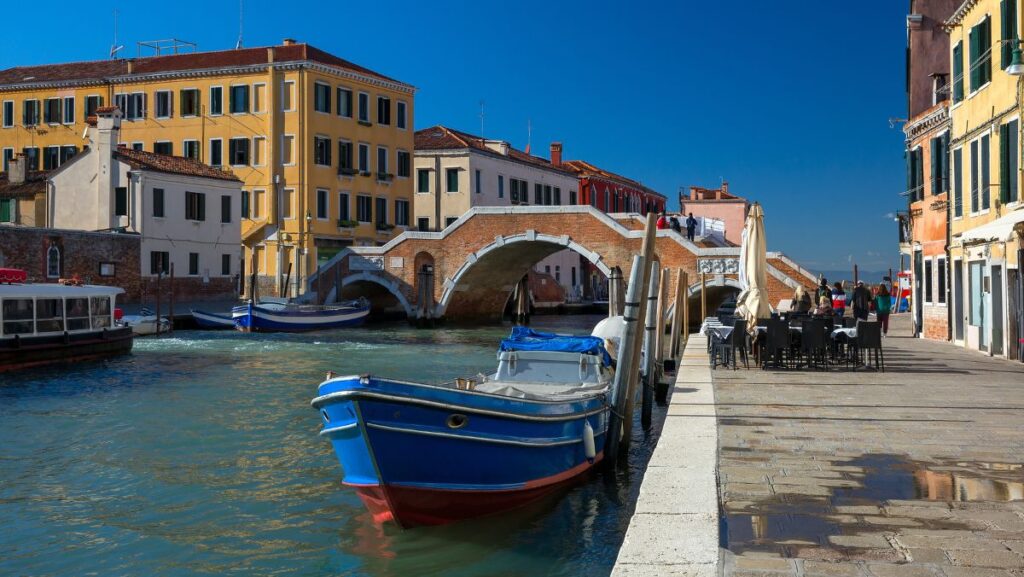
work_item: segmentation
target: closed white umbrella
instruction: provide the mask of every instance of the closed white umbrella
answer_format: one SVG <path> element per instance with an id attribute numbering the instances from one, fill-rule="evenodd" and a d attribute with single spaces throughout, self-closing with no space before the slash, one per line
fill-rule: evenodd
<path id="1" fill-rule="evenodd" d="M 741 249 L 740 276 L 746 286 L 739 296 L 737 302 L 737 315 L 747 320 L 747 331 L 753 334 L 758 319 L 769 318 L 772 313 L 767 290 L 766 243 L 763 218 L 763 209 L 759 203 L 754 203 L 750 210 L 745 225 Z"/>

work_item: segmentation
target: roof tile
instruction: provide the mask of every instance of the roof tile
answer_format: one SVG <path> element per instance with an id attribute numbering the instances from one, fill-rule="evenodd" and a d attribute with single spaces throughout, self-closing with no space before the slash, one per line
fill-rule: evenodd
<path id="1" fill-rule="evenodd" d="M 131 149 L 121 146 L 114 153 L 114 157 L 127 163 L 134 169 L 149 170 L 158 172 L 241 182 L 233 172 L 216 168 L 189 158 L 172 156 Z"/>

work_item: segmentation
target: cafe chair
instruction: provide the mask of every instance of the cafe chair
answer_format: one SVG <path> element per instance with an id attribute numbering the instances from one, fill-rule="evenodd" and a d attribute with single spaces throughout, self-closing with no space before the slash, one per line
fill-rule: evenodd
<path id="1" fill-rule="evenodd" d="M 803 323 L 800 347 L 801 357 L 805 359 L 809 367 L 820 368 L 827 367 L 829 356 L 829 348 L 830 332 L 826 330 L 826 323 L 821 320 L 810 320 Z"/>
<path id="2" fill-rule="evenodd" d="M 871 322 L 867 321 L 861 321 L 856 325 L 857 335 L 854 340 L 859 360 L 865 365 L 867 365 L 867 360 L 873 356 L 874 367 L 884 373 L 884 354 L 882 348 L 881 323 L 876 321 Z"/>
<path id="3" fill-rule="evenodd" d="M 843 328 L 855 328 L 857 325 L 858 319 L 851 317 L 844 317 L 842 320 L 842 324 Z"/>
<path id="4" fill-rule="evenodd" d="M 768 364 L 772 363 L 774 367 L 785 368 L 788 364 L 792 353 L 788 322 L 775 319 L 771 319 L 767 325 L 767 332 L 761 355 L 761 363 L 762 369 L 767 368 Z"/>
<path id="5" fill-rule="evenodd" d="M 731 366 L 734 370 L 738 368 L 736 362 L 736 353 L 739 352 L 740 356 L 744 363 L 746 368 L 749 368 L 746 331 L 747 321 L 743 319 L 737 319 L 733 324 L 733 329 L 728 338 L 717 341 L 715 347 L 715 352 L 712 356 L 717 360 L 713 362 L 712 368 L 716 368 L 718 361 L 724 366 Z"/>

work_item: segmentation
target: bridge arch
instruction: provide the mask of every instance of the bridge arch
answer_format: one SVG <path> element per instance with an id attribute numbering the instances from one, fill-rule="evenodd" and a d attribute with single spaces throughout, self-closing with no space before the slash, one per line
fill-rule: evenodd
<path id="1" fill-rule="evenodd" d="M 363 283 L 370 283 L 375 284 L 383 288 L 395 298 L 403 309 L 408 317 L 412 317 L 414 310 L 412 306 L 400 287 L 398 282 L 389 278 L 385 278 L 369 272 L 358 272 L 344 277 L 342 281 L 342 293 L 347 286 Z M 339 295 L 338 300 L 342 300 Z"/>
<path id="2" fill-rule="evenodd" d="M 469 255 L 453 275 L 445 280 L 435 311 L 438 317 L 444 316 L 459 293 L 471 288 L 477 292 L 473 299 L 488 301 L 487 305 L 478 308 L 477 314 L 493 313 L 502 310 L 505 302 L 513 287 L 535 264 L 550 255 L 566 249 L 582 256 L 606 276 L 610 276 L 612 267 L 605 262 L 600 254 L 585 247 L 566 235 L 557 236 L 528 230 L 524 233 L 499 237 Z M 485 297 L 481 292 L 490 292 Z"/>

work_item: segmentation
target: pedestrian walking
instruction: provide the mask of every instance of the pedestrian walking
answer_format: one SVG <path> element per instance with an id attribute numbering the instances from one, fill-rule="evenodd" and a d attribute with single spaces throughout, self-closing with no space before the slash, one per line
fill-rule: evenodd
<path id="1" fill-rule="evenodd" d="M 662 211 L 659 216 L 656 223 L 656 228 L 659 230 L 663 230 L 668 228 L 668 221 L 666 215 L 664 211 Z"/>
<path id="2" fill-rule="evenodd" d="M 669 218 L 670 228 L 675 232 L 681 234 L 682 231 L 680 222 L 677 216 L 673 215 Z"/>
<path id="3" fill-rule="evenodd" d="M 842 283 L 838 281 L 834 283 L 831 293 L 831 304 L 837 324 L 841 324 L 842 319 L 845 315 L 847 297 L 845 291 L 843 290 Z"/>
<path id="4" fill-rule="evenodd" d="M 887 333 L 892 304 L 892 299 L 888 287 L 883 283 L 878 287 L 878 291 L 875 297 L 875 305 L 877 318 L 881 325 L 882 336 L 885 337 Z"/>
<path id="5" fill-rule="evenodd" d="M 790 312 L 794 313 L 803 314 L 809 313 L 814 305 L 810 294 L 801 285 L 796 288 L 790 304 Z"/>
<path id="6" fill-rule="evenodd" d="M 690 212 L 686 221 L 687 238 L 690 242 L 694 241 L 697 222 L 694 217 L 692 212 Z"/>
<path id="7" fill-rule="evenodd" d="M 822 277 L 814 295 L 814 301 L 817 302 L 819 301 L 821 297 L 825 297 L 831 300 L 831 289 L 830 289 L 826 278 Z"/>
<path id="8" fill-rule="evenodd" d="M 865 285 L 863 281 L 858 280 L 852 296 L 853 316 L 859 320 L 867 320 L 872 299 L 872 293 Z"/>

